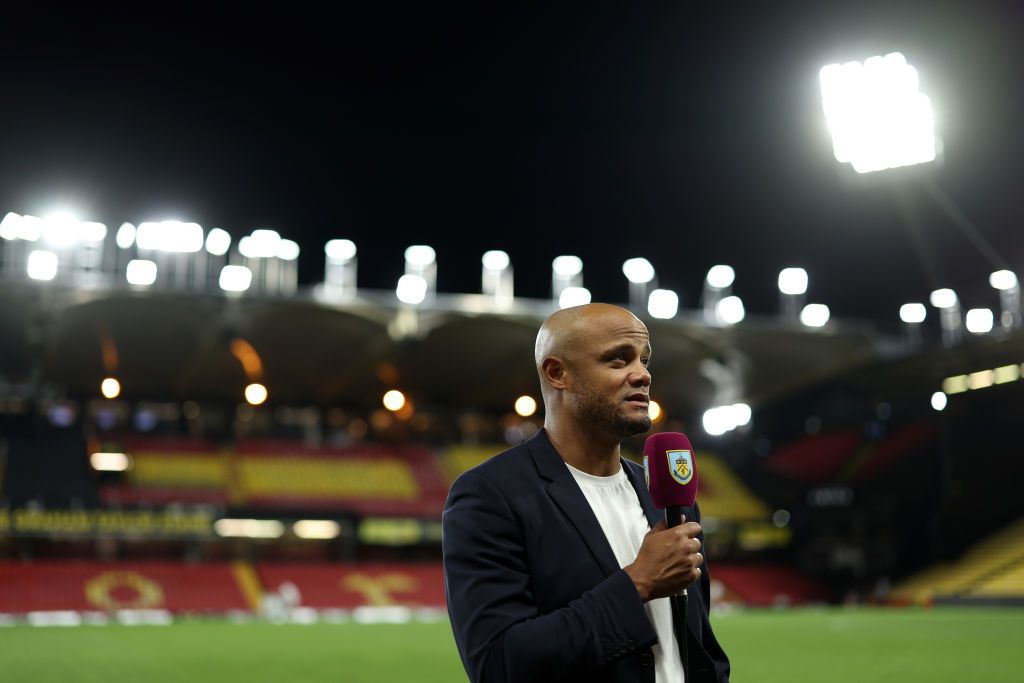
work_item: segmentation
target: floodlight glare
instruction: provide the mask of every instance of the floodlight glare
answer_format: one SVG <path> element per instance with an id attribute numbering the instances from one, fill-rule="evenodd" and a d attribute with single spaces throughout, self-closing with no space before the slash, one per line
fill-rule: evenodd
<path id="1" fill-rule="evenodd" d="M 552 268 L 557 275 L 568 277 L 581 274 L 583 266 L 582 261 L 579 257 L 570 255 L 561 255 L 552 260 Z"/>
<path id="2" fill-rule="evenodd" d="M 567 287 L 561 291 L 559 298 L 559 306 L 561 309 L 588 304 L 591 302 L 591 293 L 587 288 L 581 287 Z"/>
<path id="3" fill-rule="evenodd" d="M 59 248 L 72 246 L 79 241 L 79 220 L 67 211 L 60 211 L 49 215 L 44 220 L 43 239 L 48 245 Z"/>
<path id="4" fill-rule="evenodd" d="M 136 228 L 132 223 L 124 222 L 119 228 L 116 234 L 115 240 L 118 247 L 122 249 L 128 249 L 136 242 Z"/>
<path id="5" fill-rule="evenodd" d="M 18 238 L 22 240 L 36 242 L 43 236 L 45 228 L 45 222 L 39 217 L 28 215 L 24 215 L 18 223 Z"/>
<path id="6" fill-rule="evenodd" d="M 137 259 L 129 262 L 126 268 L 126 278 L 129 284 L 139 286 L 151 286 L 156 280 L 158 267 L 154 261 L 141 259 Z"/>
<path id="7" fill-rule="evenodd" d="M 393 389 L 386 392 L 382 399 L 382 403 L 387 410 L 394 412 L 401 410 L 406 404 L 406 397 L 400 390 Z"/>
<path id="8" fill-rule="evenodd" d="M 664 416 L 662 408 L 658 402 L 650 399 L 648 407 L 648 413 L 649 417 L 653 423 L 659 423 Z"/>
<path id="9" fill-rule="evenodd" d="M 936 140 L 933 114 L 929 98 L 918 90 L 918 74 L 901 53 L 896 52 L 869 58 L 863 63 L 854 61 L 826 66 L 819 71 L 823 109 L 832 138 L 835 158 L 842 163 L 849 163 L 857 173 L 864 173 L 933 161 L 936 157 Z"/>
<path id="10" fill-rule="evenodd" d="M 244 395 L 246 400 L 249 404 L 254 406 L 262 404 L 267 400 L 268 392 L 264 385 L 257 383 L 252 383 L 247 385 L 244 391 Z"/>
<path id="11" fill-rule="evenodd" d="M 107 232 L 107 228 L 105 224 L 98 222 L 86 221 L 79 224 L 79 233 L 81 240 L 85 242 L 96 243 L 101 242 L 106 238 Z"/>
<path id="12" fill-rule="evenodd" d="M 436 262 L 436 253 L 434 249 L 427 245 L 414 245 L 409 247 L 405 251 L 405 260 L 407 264 L 414 267 L 424 268 Z"/>
<path id="13" fill-rule="evenodd" d="M 537 406 L 536 400 L 526 394 L 516 399 L 514 406 L 515 412 L 522 417 L 527 417 L 531 416 L 536 412 Z"/>
<path id="14" fill-rule="evenodd" d="M 995 289 L 1004 291 L 1009 290 L 1017 286 L 1018 282 L 1017 276 L 1012 271 L 1006 270 L 1001 270 L 992 273 L 989 279 L 990 285 Z"/>
<path id="15" fill-rule="evenodd" d="M 325 246 L 325 253 L 327 257 L 333 261 L 346 262 L 356 257 L 357 249 L 353 241 L 346 239 L 332 239 L 327 242 Z"/>
<path id="16" fill-rule="evenodd" d="M 58 259 L 57 254 L 51 251 L 41 250 L 35 250 L 29 254 L 27 262 L 27 274 L 32 279 L 42 281 L 48 281 L 52 280 L 56 277 L 58 266 Z"/>
<path id="17" fill-rule="evenodd" d="M 426 279 L 418 275 L 406 274 L 399 278 L 396 289 L 396 295 L 399 300 L 404 303 L 413 305 L 417 305 L 423 302 L 426 296 L 427 287 L 427 283 Z"/>
<path id="18" fill-rule="evenodd" d="M 500 250 L 491 250 L 484 253 L 482 260 L 482 264 L 485 269 L 493 271 L 500 271 L 506 269 L 510 263 L 509 255 L 505 252 Z"/>
<path id="19" fill-rule="evenodd" d="M 14 240 L 19 238 L 19 225 L 22 217 L 18 214 L 13 212 L 8 212 L 0 223 L 0 238 L 7 240 Z"/>
<path id="20" fill-rule="evenodd" d="M 713 408 L 706 411 L 702 417 L 702 423 L 705 430 L 709 435 L 718 436 L 723 434 L 730 429 L 728 416 L 723 412 L 722 408 Z"/>
<path id="21" fill-rule="evenodd" d="M 341 528 L 338 522 L 331 520 L 299 520 L 293 524 L 293 532 L 299 538 L 315 540 L 321 540 L 337 538 L 341 532 Z"/>
<path id="22" fill-rule="evenodd" d="M 127 454 L 119 452 L 95 452 L 90 454 L 90 464 L 94 470 L 101 471 L 109 471 L 116 472 L 129 470 L 131 466 L 131 459 Z"/>
<path id="23" fill-rule="evenodd" d="M 120 395 L 121 389 L 120 383 L 116 378 L 108 377 L 101 382 L 101 393 L 105 398 L 110 399 L 116 398 Z"/>
<path id="24" fill-rule="evenodd" d="M 994 318 L 992 310 L 985 308 L 969 309 L 966 316 L 965 324 L 968 331 L 973 334 L 984 334 L 992 331 Z"/>
<path id="25" fill-rule="evenodd" d="M 821 304 L 806 304 L 800 314 L 800 320 L 802 324 L 808 327 L 820 328 L 827 324 L 830 316 L 830 312 L 828 306 Z"/>
<path id="26" fill-rule="evenodd" d="M 752 415 L 751 407 L 747 404 L 743 403 L 739 403 L 729 406 L 729 411 L 732 423 L 736 426 L 744 426 L 750 423 Z"/>
<path id="27" fill-rule="evenodd" d="M 143 222 L 137 228 L 135 237 L 138 248 L 144 250 L 153 250 L 171 253 L 195 253 L 203 248 L 204 240 L 203 230 L 200 225 L 192 222 L 170 221 L 160 222 Z"/>
<path id="28" fill-rule="evenodd" d="M 622 268 L 623 273 L 630 282 L 637 284 L 643 284 L 651 282 L 655 276 L 655 271 L 653 266 L 646 258 L 631 258 L 624 262 Z"/>
<path id="29" fill-rule="evenodd" d="M 933 393 L 931 397 L 931 405 L 934 410 L 939 411 L 944 410 L 947 405 L 948 400 L 946 394 L 940 391 Z"/>
<path id="30" fill-rule="evenodd" d="M 924 305 L 920 303 L 908 303 L 902 305 L 899 312 L 900 318 L 902 322 L 910 324 L 918 324 L 923 322 L 926 317 L 926 309 Z"/>
<path id="31" fill-rule="evenodd" d="M 735 324 L 741 322 L 745 316 L 745 310 L 741 299 L 736 296 L 730 296 L 722 299 L 717 305 L 717 312 L 720 319 L 727 324 Z"/>
<path id="32" fill-rule="evenodd" d="M 660 319 L 671 319 L 678 313 L 679 297 L 674 291 L 665 289 L 655 289 L 650 294 L 648 301 L 648 312 L 652 317 Z"/>
<path id="33" fill-rule="evenodd" d="M 716 289 L 724 289 L 729 287 L 733 284 L 735 277 L 735 273 L 733 268 L 727 265 L 715 265 L 709 271 L 706 278 L 708 285 Z"/>
<path id="34" fill-rule="evenodd" d="M 218 228 L 212 228 L 206 236 L 205 247 L 207 252 L 215 256 L 222 256 L 227 253 L 230 247 L 232 239 L 230 234 L 225 230 Z"/>
<path id="35" fill-rule="evenodd" d="M 808 286 L 808 275 L 805 269 L 797 267 L 793 268 L 786 268 L 780 271 L 778 279 L 778 288 L 783 294 L 792 295 L 801 295 L 806 293 Z"/>
<path id="36" fill-rule="evenodd" d="M 276 254 L 277 258 L 286 261 L 293 261 L 297 259 L 300 253 L 300 247 L 296 242 L 286 239 L 281 239 L 278 244 Z"/>
<path id="37" fill-rule="evenodd" d="M 277 252 L 281 239 L 279 233 L 273 230 L 267 229 L 255 229 L 250 236 L 243 237 L 239 243 L 239 252 L 247 258 L 272 258 L 277 256 Z"/>
<path id="38" fill-rule="evenodd" d="M 222 268 L 219 278 L 219 285 L 222 290 L 230 292 L 243 292 L 250 288 L 252 281 L 252 271 L 245 266 L 227 265 Z"/>
<path id="39" fill-rule="evenodd" d="M 957 305 L 958 301 L 957 296 L 953 290 L 946 288 L 932 291 L 929 299 L 932 306 L 941 309 L 951 308 Z"/>

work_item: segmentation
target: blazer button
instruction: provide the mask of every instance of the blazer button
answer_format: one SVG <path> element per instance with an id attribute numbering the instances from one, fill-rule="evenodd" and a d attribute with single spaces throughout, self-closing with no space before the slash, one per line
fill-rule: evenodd
<path id="1" fill-rule="evenodd" d="M 653 662 L 653 657 L 651 653 L 645 652 L 640 655 L 639 660 L 641 666 L 645 667 L 650 666 Z"/>

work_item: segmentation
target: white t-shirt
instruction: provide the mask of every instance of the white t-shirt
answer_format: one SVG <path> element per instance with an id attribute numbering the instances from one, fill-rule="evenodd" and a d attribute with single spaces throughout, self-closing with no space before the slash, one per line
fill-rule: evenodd
<path id="1" fill-rule="evenodd" d="M 649 523 L 635 491 L 623 469 L 611 476 L 601 477 L 583 472 L 565 463 L 579 486 L 595 514 L 621 568 L 635 561 L 645 535 L 650 531 Z M 683 683 L 684 677 L 681 660 L 674 633 L 670 600 L 666 597 L 647 601 L 644 606 L 658 637 L 658 642 L 653 647 L 657 683 Z"/>

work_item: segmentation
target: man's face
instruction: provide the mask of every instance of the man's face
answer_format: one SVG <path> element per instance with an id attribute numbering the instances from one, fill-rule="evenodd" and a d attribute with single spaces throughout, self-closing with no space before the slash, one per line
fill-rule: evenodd
<path id="1" fill-rule="evenodd" d="M 582 421 L 595 427 L 616 438 L 623 439 L 650 430 L 652 423 L 648 412 L 651 377 L 647 367 L 651 352 L 648 332 L 644 324 L 624 311 L 620 314 L 603 315 L 588 322 L 588 329 L 570 366 L 570 379 L 566 397 L 569 410 Z"/>

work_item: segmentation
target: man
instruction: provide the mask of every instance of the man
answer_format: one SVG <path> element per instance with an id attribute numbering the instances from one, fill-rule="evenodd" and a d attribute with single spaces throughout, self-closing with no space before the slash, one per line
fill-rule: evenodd
<path id="1" fill-rule="evenodd" d="M 650 345 L 647 327 L 627 310 L 607 304 L 592 304 L 558 311 L 543 323 L 536 340 L 535 357 L 546 412 L 544 428 L 533 438 L 462 474 L 453 485 L 443 514 L 443 547 L 446 594 L 455 640 L 470 679 L 476 683 L 597 681 L 678 682 L 684 680 L 677 637 L 687 638 L 690 683 L 728 682 L 729 662 L 713 634 L 708 617 L 709 577 L 702 567 L 700 526 L 693 520 L 668 530 L 646 489 L 642 469 L 620 457 L 621 440 L 649 430 Z M 670 596 L 690 587 L 685 634 L 674 634 Z"/>

